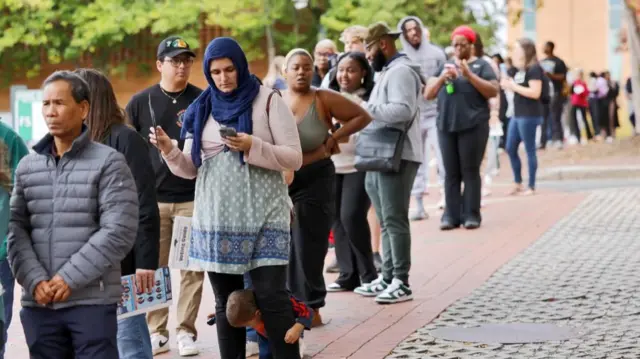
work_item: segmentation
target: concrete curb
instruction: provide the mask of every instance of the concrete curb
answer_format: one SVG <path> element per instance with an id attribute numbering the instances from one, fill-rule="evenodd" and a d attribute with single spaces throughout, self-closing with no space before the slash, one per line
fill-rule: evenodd
<path id="1" fill-rule="evenodd" d="M 590 179 L 640 179 L 640 165 L 628 165 L 626 166 L 574 166 L 554 167 L 543 170 L 539 173 L 538 178 L 540 180 L 567 180 Z"/>

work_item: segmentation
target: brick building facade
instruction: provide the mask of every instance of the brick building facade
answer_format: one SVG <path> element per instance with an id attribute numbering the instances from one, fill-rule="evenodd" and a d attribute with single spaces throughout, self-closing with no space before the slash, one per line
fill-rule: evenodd
<path id="1" fill-rule="evenodd" d="M 587 72 L 593 71 L 598 72 L 609 70 L 613 79 L 621 82 L 626 81 L 630 74 L 630 61 L 628 52 L 619 51 L 620 43 L 620 33 L 623 29 L 623 16 L 624 0 L 545 0 L 539 9 L 536 0 L 522 0 L 517 2 L 511 2 L 510 15 L 511 20 L 514 13 L 522 10 L 520 20 L 516 25 L 510 22 L 507 35 L 509 46 L 519 37 L 529 37 L 537 43 L 539 52 L 546 41 L 553 41 L 556 46 L 556 52 L 559 57 L 563 58 L 570 68 L 581 68 Z"/>

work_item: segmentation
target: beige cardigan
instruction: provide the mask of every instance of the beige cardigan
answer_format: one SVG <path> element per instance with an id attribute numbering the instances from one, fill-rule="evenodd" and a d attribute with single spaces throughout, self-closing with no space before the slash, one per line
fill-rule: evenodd
<path id="1" fill-rule="evenodd" d="M 276 171 L 296 171 L 302 166 L 302 152 L 295 118 L 283 99 L 276 94 L 271 97 L 270 113 L 268 117 L 266 111 L 268 98 L 272 90 L 261 85 L 260 91 L 253 103 L 253 129 L 251 149 L 244 156 L 245 162 L 248 164 Z M 197 178 L 197 169 L 192 162 L 191 155 L 192 139 L 187 139 L 182 152 L 175 144 L 173 150 L 164 157 L 172 173 L 180 177 L 190 179 Z M 216 155 L 222 151 L 224 146 L 219 130 L 221 126 L 210 116 L 203 129 L 201 154 L 203 161 Z"/>

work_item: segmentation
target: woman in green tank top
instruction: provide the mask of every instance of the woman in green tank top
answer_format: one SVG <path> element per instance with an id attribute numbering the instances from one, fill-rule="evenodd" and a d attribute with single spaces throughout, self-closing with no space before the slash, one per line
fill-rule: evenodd
<path id="1" fill-rule="evenodd" d="M 323 274 L 324 260 L 328 250 L 328 238 L 334 215 L 335 168 L 330 156 L 339 152 L 338 143 L 365 127 L 372 119 L 363 108 L 335 91 L 315 88 L 311 87 L 313 72 L 313 58 L 306 50 L 294 49 L 285 58 L 284 71 L 289 89 L 283 93 L 283 97 L 296 118 L 303 154 L 303 167 L 296 171 L 288 191 L 294 204 L 295 218 L 292 227 L 292 239 L 289 266 L 289 287 L 295 295 L 305 301 L 315 311 L 314 326 L 323 323 L 318 310 L 325 305 L 326 289 Z M 339 122 L 340 126 L 332 126 L 333 117 Z"/>

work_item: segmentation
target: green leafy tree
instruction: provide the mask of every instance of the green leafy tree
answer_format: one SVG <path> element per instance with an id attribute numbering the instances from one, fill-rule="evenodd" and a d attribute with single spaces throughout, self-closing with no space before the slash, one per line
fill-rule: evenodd
<path id="1" fill-rule="evenodd" d="M 317 33 L 318 20 L 314 18 L 312 10 L 308 8 L 300 10 L 296 10 L 291 0 L 219 0 L 215 1 L 208 1 L 205 10 L 207 17 L 207 23 L 218 25 L 230 31 L 232 36 L 241 43 L 250 60 L 271 57 L 278 53 L 284 53 L 295 47 L 306 47 L 313 46 L 315 38 L 312 34 Z"/>
<path id="2" fill-rule="evenodd" d="M 418 16 L 430 30 L 432 42 L 442 46 L 450 45 L 450 34 L 455 27 L 466 24 L 471 26 L 480 33 L 487 44 L 492 42 L 496 25 L 488 24 L 481 25 L 467 6 L 465 0 L 449 0 L 445 1 L 439 0 L 330 0 L 330 6 L 327 12 L 321 18 L 322 25 L 326 27 L 328 37 L 337 41 L 341 32 L 350 25 L 359 24 L 366 26 L 376 21 L 384 21 L 391 27 L 395 29 L 399 21 L 406 16 L 413 15 Z"/>
<path id="3" fill-rule="evenodd" d="M 64 49 L 70 44 L 71 22 L 74 7 L 79 5 L 79 1 L 75 0 L 65 1 L 55 5 L 53 1 L 41 0 L 24 1 L 14 0 L 0 1 L 0 27 L 3 31 L 0 37 L 0 60 L 2 64 L 2 71 L 5 82 L 13 75 L 17 73 L 25 73 L 30 76 L 38 73 L 43 58 L 52 63 L 59 63 L 63 58 Z"/>
<path id="4" fill-rule="evenodd" d="M 140 56 L 133 56 L 109 68 L 110 56 L 124 48 L 136 55 L 141 36 L 156 43 L 163 36 L 180 34 L 195 48 L 199 47 L 200 31 L 205 25 L 216 25 L 225 29 L 241 43 L 250 60 L 271 57 L 277 53 L 283 53 L 294 47 L 311 47 L 315 41 L 319 25 L 319 6 L 296 10 L 291 0 L 210 0 L 204 1 L 182 0 L 0 0 L 0 27 L 3 31 L 0 35 L 0 59 L 2 63 L 0 74 L 5 85 L 15 78 L 38 75 L 43 63 L 75 62 L 85 54 L 90 56 L 91 65 L 117 72 L 124 70 L 129 62 L 145 62 Z"/>
<path id="5" fill-rule="evenodd" d="M 198 47 L 199 16 L 202 11 L 202 4 L 194 1 L 176 0 L 169 2 L 161 2 L 149 0 L 94 0 L 88 4 L 77 8 L 74 14 L 73 25 L 74 31 L 70 46 L 65 53 L 65 58 L 73 58 L 86 51 L 94 52 L 98 49 L 106 49 L 126 43 L 131 37 L 147 30 L 153 34 L 164 35 L 178 33 L 182 36 L 194 47 Z"/>

